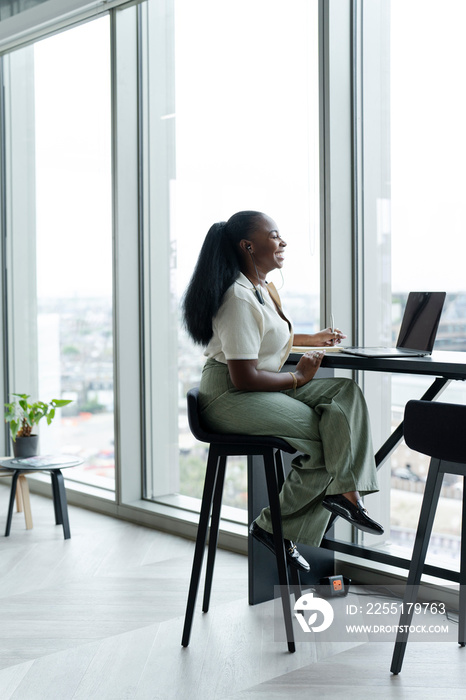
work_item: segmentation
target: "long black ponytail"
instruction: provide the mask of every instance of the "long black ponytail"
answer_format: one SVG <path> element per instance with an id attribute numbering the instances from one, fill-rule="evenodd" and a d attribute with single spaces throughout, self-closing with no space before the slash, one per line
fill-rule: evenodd
<path id="1" fill-rule="evenodd" d="M 255 211 L 243 211 L 235 214 L 226 222 L 214 223 L 209 230 L 203 243 L 195 269 L 182 301 L 183 318 L 185 327 L 195 342 L 206 346 L 212 337 L 212 320 L 220 307 L 226 290 L 234 283 L 241 269 L 241 260 L 239 242 L 243 239 L 249 239 L 253 234 L 259 219 L 265 215 Z"/>

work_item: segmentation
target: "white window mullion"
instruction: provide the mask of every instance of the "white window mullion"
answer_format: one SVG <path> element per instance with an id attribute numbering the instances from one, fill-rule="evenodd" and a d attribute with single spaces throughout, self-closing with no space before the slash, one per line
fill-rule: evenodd
<path id="1" fill-rule="evenodd" d="M 116 391 L 115 432 L 117 464 L 116 493 L 117 503 L 131 503 L 140 500 L 142 492 L 141 401 L 139 287 L 138 171 L 137 54 L 137 8 L 129 8 L 114 14 L 112 29 L 113 63 L 113 96 L 114 204 L 114 255 L 115 379 Z"/>
<path id="2" fill-rule="evenodd" d="M 36 257 L 36 191 L 35 146 L 34 67 L 34 51 L 32 47 L 19 52 L 14 52 L 4 59 L 5 93 L 8 97 L 5 118 L 6 202 L 6 250 L 7 258 L 6 262 L 8 285 L 8 308 L 9 330 L 8 334 L 9 382 L 10 391 L 37 395 L 38 385 L 38 374 L 37 359 L 37 302 Z"/>
<path id="3" fill-rule="evenodd" d="M 321 69 L 321 117 L 320 121 L 321 135 L 321 243 L 323 271 L 321 289 L 321 305 L 322 323 L 329 324 L 331 312 L 338 327 L 351 333 L 353 326 L 353 273 L 352 264 L 353 248 L 352 137 L 351 108 L 351 73 L 350 68 L 351 46 L 351 4 L 343 0 L 331 0 L 320 3 Z"/>

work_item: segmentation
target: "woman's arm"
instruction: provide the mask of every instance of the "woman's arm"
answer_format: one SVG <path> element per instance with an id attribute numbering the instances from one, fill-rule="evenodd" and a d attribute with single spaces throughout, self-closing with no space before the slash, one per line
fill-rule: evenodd
<path id="1" fill-rule="evenodd" d="M 294 385 L 293 379 L 289 372 L 274 372 L 257 369 L 258 360 L 228 360 L 227 362 L 231 379 L 236 389 L 244 391 L 282 391 L 292 389 Z M 302 386 L 312 379 L 320 366 L 324 353 L 322 352 L 311 352 L 303 354 L 297 365 L 293 373 L 296 377 L 298 387 Z"/>
<path id="2" fill-rule="evenodd" d="M 338 329 L 332 330 L 331 328 L 327 328 L 315 334 L 294 334 L 293 345 L 298 346 L 304 346 L 319 347 L 332 346 L 340 342 L 347 337 Z"/>

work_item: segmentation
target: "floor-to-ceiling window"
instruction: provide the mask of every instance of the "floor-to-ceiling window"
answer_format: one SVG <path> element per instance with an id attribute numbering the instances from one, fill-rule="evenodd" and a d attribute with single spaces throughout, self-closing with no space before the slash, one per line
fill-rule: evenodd
<path id="1" fill-rule="evenodd" d="M 366 61 L 363 72 L 367 92 L 362 112 L 364 126 L 365 230 L 366 274 L 366 341 L 395 344 L 408 291 L 447 291 L 447 296 L 435 346 L 439 350 L 466 350 L 466 287 L 462 264 L 465 248 L 463 232 L 463 195 L 466 185 L 463 164 L 466 153 L 464 125 L 466 110 L 462 88 L 462 77 L 466 54 L 462 31 L 466 18 L 466 5 L 460 0 L 406 0 L 402 2 L 382 0 L 376 3 L 364 3 L 364 54 Z M 387 490 L 383 500 L 388 507 L 390 526 L 385 542 L 392 547 L 412 548 L 429 459 L 413 452 L 402 444 L 382 469 L 383 482 Z M 444 482 L 429 553 L 448 567 L 458 559 L 463 483 L 458 477 L 450 476 Z M 378 382 L 378 413 L 385 416 L 387 430 L 400 422 L 408 398 L 419 398 L 432 380 L 401 375 L 368 381 Z M 466 403 L 466 393 L 462 383 L 454 381 L 442 396 L 442 400 Z M 391 406 L 391 416 L 385 415 L 384 405 Z"/>
<path id="2" fill-rule="evenodd" d="M 71 453 L 83 458 L 83 466 L 69 471 L 66 477 L 112 490 L 114 485 L 113 303 L 112 286 L 112 204 L 110 72 L 110 18 L 106 16 L 47 38 L 4 56 L 7 214 L 8 325 L 10 390 L 30 394 L 32 399 L 70 398 L 72 402 L 50 426 L 40 425 L 40 453 Z"/>
<path id="3" fill-rule="evenodd" d="M 288 244 L 286 266 L 274 281 L 298 332 L 315 331 L 320 327 L 318 80 L 318 2 L 302 0 L 287 5 L 280 0 L 228 2 L 176 0 L 162 3 L 150 0 L 141 7 L 144 132 L 147 151 L 147 209 L 145 213 L 145 334 L 147 437 L 146 497 L 153 500 L 170 493 L 201 497 L 207 450 L 191 436 L 186 417 L 186 390 L 199 382 L 203 359 L 202 348 L 194 346 L 180 324 L 179 305 L 207 230 L 214 222 L 228 219 L 235 211 L 247 209 L 262 210 L 274 218 Z M 246 509 L 245 460 L 230 461 L 225 503 Z"/>
<path id="4" fill-rule="evenodd" d="M 445 2 L 410 0 L 402 5 L 392 1 L 391 14 L 391 87 L 392 297 L 394 312 L 394 332 L 408 291 L 415 289 L 447 291 L 447 296 L 435 348 L 445 350 L 466 350 L 466 285 L 463 263 L 466 246 L 464 236 L 463 208 L 466 179 L 463 164 L 466 154 L 466 138 L 464 127 L 466 108 L 461 85 L 466 53 L 462 30 L 466 21 L 466 5 L 460 0 L 449 0 Z M 392 459 L 392 536 L 396 541 L 413 540 L 428 463 L 428 459 L 412 452 L 403 445 Z M 444 481 L 430 550 L 447 563 L 458 558 L 463 482 L 459 477 L 447 476 Z M 407 392 L 419 392 L 421 383 L 409 378 L 392 379 L 392 402 L 394 414 L 400 412 Z M 443 395 L 442 400 L 466 403 L 466 392 L 461 382 L 453 382 Z"/>
<path id="5" fill-rule="evenodd" d="M 205 447 L 195 444 L 186 423 L 185 390 L 199 381 L 203 350 L 191 344 L 180 324 L 179 305 L 205 233 L 211 224 L 247 207 L 262 210 L 274 217 L 289 245 L 285 275 L 274 280 L 298 332 L 318 330 L 320 323 L 318 72 L 318 2 L 299 1 L 289 8 L 281 2 L 229 3 L 150 0 L 52 34 L 4 55 L 5 115 L 6 264 L 8 268 L 8 358 L 10 391 L 24 391 L 42 399 L 61 397 L 74 399 L 50 428 L 41 430 L 41 452 L 68 452 L 82 455 L 85 464 L 66 476 L 110 489 L 114 488 L 115 452 L 121 435 L 113 430 L 124 409 L 135 414 L 144 406 L 144 429 L 133 433 L 133 440 L 145 446 L 145 497 L 155 500 L 168 494 L 199 497 L 205 464 Z M 115 316 L 121 342 L 131 344 L 133 407 L 122 405 L 114 415 L 114 375 L 127 379 L 121 361 L 115 366 Z M 229 468 L 228 503 L 246 507 L 245 461 L 240 459 Z M 143 292 L 130 312 L 140 325 L 125 335 L 121 313 L 140 282 Z M 126 235 L 139 250 L 138 269 L 125 278 Z M 116 254 L 119 280 L 112 279 L 112 240 L 122 247 Z M 140 120 L 126 131 L 127 112 Z M 141 343 L 141 374 L 133 345 Z M 117 124 L 118 132 L 112 153 L 112 128 Z M 139 497 L 135 480 L 130 501 Z"/>

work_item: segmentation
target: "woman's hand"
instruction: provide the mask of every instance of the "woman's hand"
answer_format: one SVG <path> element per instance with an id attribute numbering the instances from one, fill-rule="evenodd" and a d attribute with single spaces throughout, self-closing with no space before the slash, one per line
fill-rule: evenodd
<path id="1" fill-rule="evenodd" d="M 347 336 L 343 334 L 341 330 L 334 328 L 333 331 L 330 327 L 323 330 L 316 334 L 316 338 L 320 338 L 322 342 L 322 346 L 333 346 L 340 343 L 343 338 L 344 340 Z M 317 345 L 321 345 L 318 342 Z"/>
<path id="2" fill-rule="evenodd" d="M 329 347 L 340 343 L 343 338 L 344 340 L 347 336 L 338 329 L 327 328 L 317 333 L 310 335 L 299 334 L 295 335 L 293 343 L 297 346 L 304 346 Z"/>
<path id="3" fill-rule="evenodd" d="M 303 354 L 296 367 L 295 374 L 297 381 L 297 386 L 300 387 L 308 383 L 313 378 L 320 366 L 325 353 L 324 351 L 311 351 Z"/>

